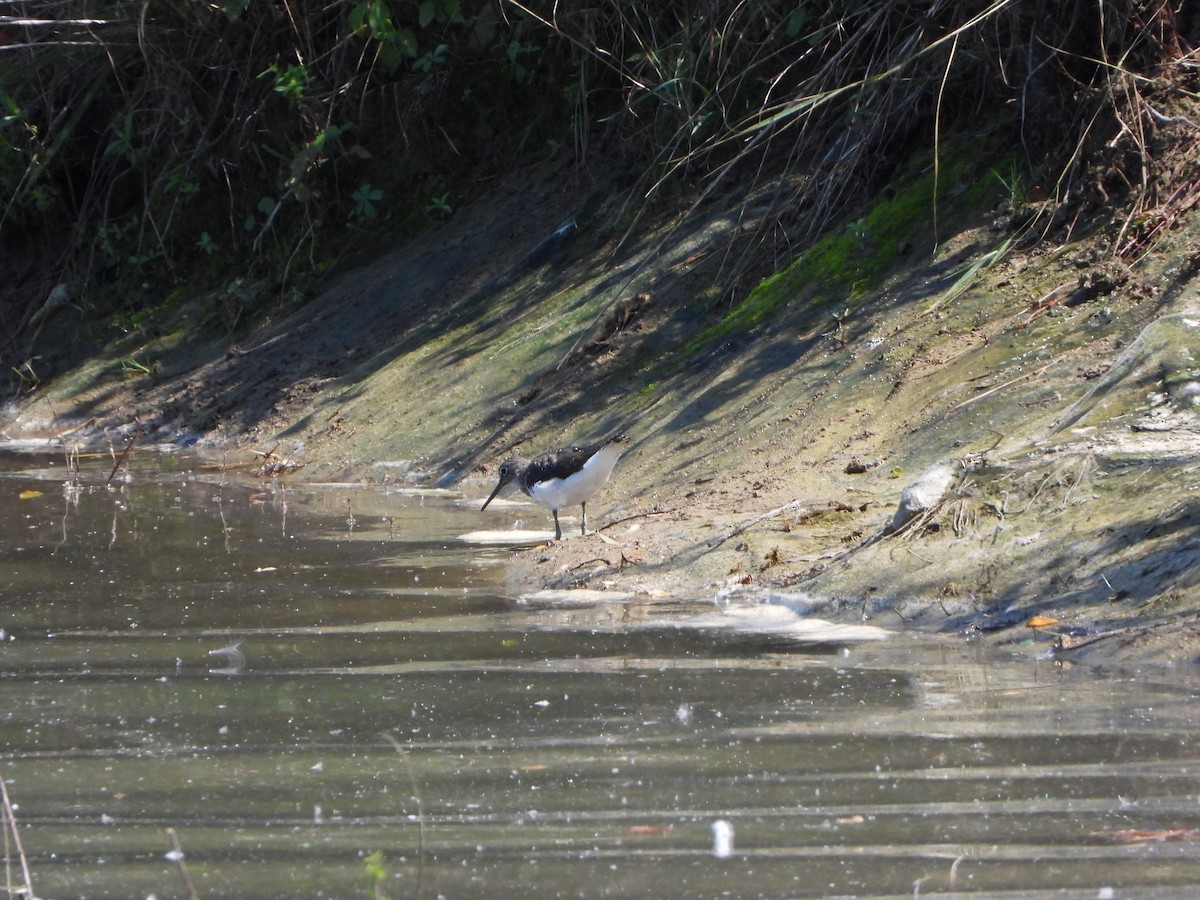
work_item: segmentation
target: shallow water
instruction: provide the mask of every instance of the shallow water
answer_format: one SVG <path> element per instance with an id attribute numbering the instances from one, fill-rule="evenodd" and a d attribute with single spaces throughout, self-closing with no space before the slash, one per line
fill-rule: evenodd
<path id="1" fill-rule="evenodd" d="M 1190 671 L 1062 668 L 1032 652 L 1001 659 L 967 645 L 901 636 L 844 648 L 793 644 L 769 629 L 688 627 L 715 604 L 640 599 L 580 607 L 542 606 L 507 597 L 503 562 L 511 548 L 461 541 L 473 529 L 539 521 L 540 511 L 509 506 L 479 514 L 480 498 L 375 487 L 277 484 L 205 468 L 190 458 L 142 455 L 107 486 L 110 458 L 86 457 L 73 477 L 62 456 L 0 455 L 0 763 L 34 885 L 40 897 L 636 897 L 925 896 L 956 890 L 979 896 L 1193 897 L 1200 882 L 1200 806 L 1199 679 Z M 729 853 L 714 854 L 714 822 L 733 829 Z"/>

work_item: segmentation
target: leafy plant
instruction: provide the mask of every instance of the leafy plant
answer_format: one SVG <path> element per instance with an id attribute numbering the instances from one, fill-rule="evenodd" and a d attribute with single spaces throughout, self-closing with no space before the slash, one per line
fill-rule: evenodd
<path id="1" fill-rule="evenodd" d="M 230 22 L 236 21 L 249 7 L 251 0 L 221 0 L 220 5 L 223 13 Z"/>
<path id="2" fill-rule="evenodd" d="M 373 221 L 377 216 L 377 210 L 375 204 L 382 200 L 383 192 L 373 187 L 368 183 L 364 183 L 352 194 L 351 199 L 354 203 L 350 216 L 350 221 L 352 225 L 367 221 Z"/>
<path id="3" fill-rule="evenodd" d="M 434 50 L 422 55 L 413 62 L 412 66 L 415 71 L 429 72 L 436 66 L 444 65 L 446 61 L 446 55 L 449 48 L 448 44 L 443 43 L 438 45 Z"/>
<path id="4" fill-rule="evenodd" d="M 385 864 L 384 854 L 380 851 L 376 850 L 367 855 L 363 861 L 363 877 L 368 883 L 371 889 L 373 900 L 388 900 L 382 888 L 389 877 L 390 873 Z"/>
<path id="5" fill-rule="evenodd" d="M 426 214 L 433 215 L 449 216 L 453 211 L 449 203 L 449 192 L 431 198 L 425 208 Z"/>
<path id="6" fill-rule="evenodd" d="M 299 104 L 310 91 L 310 83 L 311 77 L 308 71 L 303 65 L 291 64 L 282 67 L 277 59 L 258 76 L 262 78 L 272 77 L 273 81 L 273 90 L 287 98 L 293 104 Z"/>
<path id="7" fill-rule="evenodd" d="M 152 374 L 153 369 L 149 366 L 140 362 L 135 358 L 130 357 L 121 362 L 121 368 L 126 374 L 147 375 Z"/>
<path id="8" fill-rule="evenodd" d="M 519 84 L 524 84 L 530 78 L 530 70 L 526 63 L 528 58 L 538 53 L 540 47 L 536 44 L 513 39 L 504 45 L 504 52 L 508 62 L 504 70 L 510 79 Z"/>
<path id="9" fill-rule="evenodd" d="M 347 19 L 352 31 L 366 31 L 378 44 L 379 59 L 390 72 L 395 72 L 406 58 L 415 58 L 418 52 L 418 42 L 412 29 L 407 27 L 397 27 L 393 20 L 387 3 L 382 0 L 363 0 L 353 7 Z"/>

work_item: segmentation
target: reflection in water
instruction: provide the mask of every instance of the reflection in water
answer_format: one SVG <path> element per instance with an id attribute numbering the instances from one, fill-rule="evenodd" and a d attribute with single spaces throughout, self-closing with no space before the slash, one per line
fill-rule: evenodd
<path id="1" fill-rule="evenodd" d="M 479 525 L 477 505 L 445 492 L 392 492 L 342 485 L 291 487 L 191 469 L 172 458 L 131 460 L 128 483 L 104 484 L 111 461 L 70 471 L 59 458 L 0 457 L 0 709 L 0 763 L 38 895 L 106 897 L 907 896 L 956 890 L 1020 896 L 1146 892 L 1186 897 L 1200 880 L 1197 825 L 1196 681 L 1192 673 L 1063 670 L 1043 660 L 978 657 L 970 646 L 845 632 L 846 648 L 797 644 L 801 623 L 788 609 L 611 595 L 504 597 L 504 548 L 458 540 Z"/>

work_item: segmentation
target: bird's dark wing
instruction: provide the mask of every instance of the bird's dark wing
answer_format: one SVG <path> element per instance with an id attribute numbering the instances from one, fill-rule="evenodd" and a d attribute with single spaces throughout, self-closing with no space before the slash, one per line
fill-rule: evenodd
<path id="1" fill-rule="evenodd" d="M 588 459 L 610 442 L 606 440 L 595 444 L 579 447 L 561 448 L 534 458 L 525 471 L 524 478 L 525 486 L 555 478 L 563 479 L 580 470 Z"/>

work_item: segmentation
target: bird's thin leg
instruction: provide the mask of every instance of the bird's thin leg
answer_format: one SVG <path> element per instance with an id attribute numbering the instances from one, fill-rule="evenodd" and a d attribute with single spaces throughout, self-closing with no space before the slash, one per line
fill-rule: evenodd
<path id="1" fill-rule="evenodd" d="M 555 523 L 556 530 L 555 541 L 561 540 L 562 536 L 561 528 L 559 522 L 557 511 L 556 509 L 552 510 Z"/>
<path id="2" fill-rule="evenodd" d="M 586 503 L 586 502 L 581 503 L 582 515 L 581 534 L 586 536 L 587 532 Z"/>

